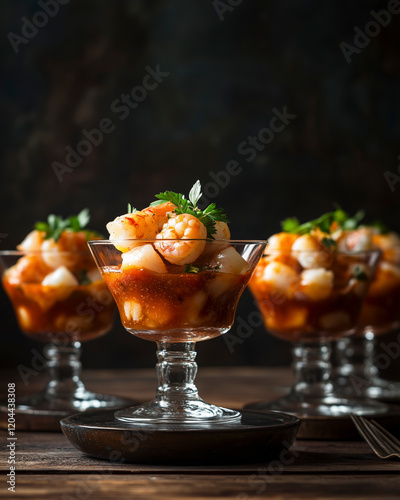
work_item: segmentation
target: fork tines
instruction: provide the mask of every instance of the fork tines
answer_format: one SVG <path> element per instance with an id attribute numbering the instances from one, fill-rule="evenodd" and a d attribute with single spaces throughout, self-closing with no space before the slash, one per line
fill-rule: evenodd
<path id="1" fill-rule="evenodd" d="M 381 458 L 388 458 L 394 456 L 400 457 L 400 441 L 375 421 L 370 421 L 365 418 L 351 413 L 352 420 L 361 435 L 377 455 Z"/>

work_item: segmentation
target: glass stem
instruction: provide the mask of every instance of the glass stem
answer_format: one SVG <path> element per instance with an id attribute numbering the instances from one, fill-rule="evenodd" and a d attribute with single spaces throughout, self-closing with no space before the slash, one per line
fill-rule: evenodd
<path id="1" fill-rule="evenodd" d="M 157 353 L 158 363 L 156 366 L 159 384 L 156 397 L 160 404 L 166 405 L 170 404 L 176 406 L 185 401 L 192 400 L 199 400 L 198 391 L 194 383 L 194 380 L 197 373 L 197 363 L 195 362 L 196 354 L 194 342 L 171 343 L 163 342 L 157 343 Z"/>
<path id="2" fill-rule="evenodd" d="M 304 396 L 304 399 L 317 398 L 323 398 L 329 395 L 333 392 L 333 386 L 331 382 L 331 355 L 332 349 L 329 343 L 318 342 L 316 343 L 304 343 L 295 344 L 292 351 L 293 360 L 292 364 L 295 378 L 294 386 L 292 392 L 298 397 Z"/>
<path id="3" fill-rule="evenodd" d="M 357 396 L 362 396 L 371 383 L 371 378 L 377 374 L 377 370 L 374 364 L 374 346 L 373 333 L 366 338 L 362 337 L 353 337 L 339 340 L 337 343 L 336 355 L 337 353 L 337 379 L 340 386 L 353 390 Z"/>
<path id="4" fill-rule="evenodd" d="M 376 338 L 372 332 L 368 332 L 369 336 L 365 340 L 364 345 L 365 367 L 364 371 L 366 376 L 369 380 L 379 375 L 379 371 L 375 363 L 375 348 Z"/>
<path id="5" fill-rule="evenodd" d="M 81 352 L 81 346 L 80 342 L 73 342 L 72 344 L 65 346 L 50 344 L 44 348 L 44 353 L 47 359 L 47 366 L 50 380 L 45 390 L 46 393 L 49 397 L 68 398 L 77 394 L 85 389 L 83 383 L 80 379 L 81 369 L 81 364 L 80 360 Z"/>

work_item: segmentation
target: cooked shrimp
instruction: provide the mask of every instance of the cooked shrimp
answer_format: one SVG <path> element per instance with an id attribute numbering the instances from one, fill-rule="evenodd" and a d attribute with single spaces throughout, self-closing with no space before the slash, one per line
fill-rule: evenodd
<path id="1" fill-rule="evenodd" d="M 333 254 L 326 248 L 322 244 L 318 239 L 311 235 L 307 234 L 301 236 L 293 243 L 292 248 L 294 255 L 303 268 L 307 269 L 318 268 L 322 267 L 327 268 L 331 266 L 333 259 Z"/>
<path id="2" fill-rule="evenodd" d="M 227 246 L 229 247 L 221 250 L 211 262 L 210 265 L 211 268 L 216 268 L 220 272 L 225 273 L 242 274 L 250 269 L 250 267 L 246 260 L 231 246 Z"/>
<path id="3" fill-rule="evenodd" d="M 343 292 L 351 289 L 357 296 L 364 297 L 368 288 L 371 271 L 370 266 L 367 265 L 361 262 L 354 262 L 348 264 L 346 276 L 348 281 L 348 286 Z"/>
<path id="4" fill-rule="evenodd" d="M 276 290 L 290 296 L 295 288 L 299 281 L 299 277 L 296 271 L 291 267 L 285 264 L 278 262 L 270 262 L 265 268 L 262 276 L 260 281 L 264 282 L 268 284 Z"/>
<path id="5" fill-rule="evenodd" d="M 133 300 L 128 300 L 124 302 L 123 307 L 124 314 L 128 321 L 138 322 L 142 320 L 143 318 L 143 310 L 141 304 L 135 300 L 131 299 Z"/>
<path id="6" fill-rule="evenodd" d="M 397 233 L 393 232 L 389 232 L 391 233 L 383 234 L 375 234 L 372 238 L 374 243 L 380 248 L 384 250 L 390 248 L 400 245 L 400 237 Z"/>
<path id="7" fill-rule="evenodd" d="M 291 304 L 290 308 L 285 315 L 276 314 L 274 310 L 269 311 L 265 316 L 265 322 L 268 329 L 274 331 L 278 332 L 285 331 L 306 331 L 308 327 L 307 326 L 308 312 L 307 308 L 300 305 Z"/>
<path id="8" fill-rule="evenodd" d="M 45 233 L 37 230 L 32 230 L 25 238 L 17 247 L 18 250 L 26 252 L 38 252 L 41 250 L 41 246 L 44 240 L 43 237 Z"/>
<path id="9" fill-rule="evenodd" d="M 153 207 L 148 207 L 140 211 L 133 213 L 129 213 L 118 217 L 106 225 L 107 229 L 110 234 L 110 239 L 154 239 L 159 231 L 168 219 L 168 214 L 173 212 L 176 207 L 171 202 L 167 202 Z M 133 247 L 132 246 L 129 247 L 123 252 Z"/>
<path id="10" fill-rule="evenodd" d="M 307 269 L 302 272 L 301 275 L 300 291 L 310 299 L 313 300 L 321 300 L 325 299 L 330 295 L 333 288 L 333 280 L 334 276 L 332 271 L 321 268 L 317 268 L 315 269 Z"/>
<path id="11" fill-rule="evenodd" d="M 73 274 L 64 266 L 61 266 L 49 274 L 43 279 L 42 284 L 43 286 L 58 287 L 66 287 L 64 288 L 73 287 L 77 287 L 79 284 L 77 280 Z"/>
<path id="12" fill-rule="evenodd" d="M 339 250 L 348 251 L 354 251 L 354 252 L 370 250 L 374 248 L 373 239 L 373 232 L 372 228 L 363 227 L 352 231 L 344 231 L 341 236 L 338 242 L 338 246 Z"/>
<path id="13" fill-rule="evenodd" d="M 221 251 L 229 247 L 229 241 L 231 236 L 230 231 L 228 225 L 224 222 L 220 221 L 216 221 L 215 224 L 216 233 L 213 234 L 214 240 L 218 240 L 218 242 L 214 241 L 210 241 L 206 243 L 205 250 L 204 248 L 203 255 L 209 256 L 212 254 L 217 255 Z M 226 242 L 222 241 L 225 240 Z"/>
<path id="14" fill-rule="evenodd" d="M 64 266 L 73 271 L 79 269 L 87 269 L 93 266 L 91 257 L 88 251 L 87 242 L 87 237 L 86 233 L 82 231 L 77 232 L 66 230 L 61 233 L 61 235 L 57 242 L 52 238 L 43 241 L 41 248 L 43 260 L 47 265 L 53 269 L 56 269 L 61 266 Z M 92 239 L 96 239 L 95 235 Z"/>
<path id="15" fill-rule="evenodd" d="M 400 265 L 400 236 L 393 232 L 385 234 L 378 234 L 373 236 L 373 243 L 379 247 L 383 251 L 382 260 L 390 262 L 395 264 Z"/>
<path id="16" fill-rule="evenodd" d="M 267 252 L 279 251 L 290 252 L 292 246 L 295 241 L 299 236 L 295 234 L 285 232 L 281 232 L 271 236 L 268 240 Z"/>
<path id="17" fill-rule="evenodd" d="M 220 221 L 216 221 L 215 224 L 215 230 L 216 230 L 215 234 L 213 234 L 214 239 L 217 240 L 229 240 L 231 236 L 229 228 L 227 224 L 227 223 Z"/>
<path id="18" fill-rule="evenodd" d="M 207 233 L 206 227 L 195 217 L 189 214 L 180 214 L 170 218 L 164 225 L 162 230 L 156 237 L 161 242 L 156 242 L 155 246 L 164 258 L 171 263 L 179 265 L 188 264 L 194 262 L 201 254 L 205 248 Z M 169 242 L 168 239 L 179 239 L 179 242 Z M 199 241 L 188 241 L 186 240 L 196 239 Z"/>
<path id="19" fill-rule="evenodd" d="M 370 296 L 384 295 L 390 293 L 394 290 L 400 286 L 400 268 L 388 262 L 380 261 L 378 265 L 368 292 Z"/>
<path id="20" fill-rule="evenodd" d="M 9 282 L 14 284 L 29 283 L 40 283 L 46 275 L 50 273 L 52 270 L 43 260 L 41 255 L 37 254 L 30 255 L 27 255 L 19 259 L 17 263 L 6 271 L 6 275 Z"/>
<path id="21" fill-rule="evenodd" d="M 155 214 L 148 211 L 139 211 L 135 213 L 129 213 L 118 217 L 106 225 L 108 232 L 109 230 L 111 240 L 116 239 L 154 239 L 158 231 L 158 218 Z"/>
<path id="22" fill-rule="evenodd" d="M 149 206 L 141 211 L 145 213 L 149 213 L 156 218 L 158 225 L 158 230 L 160 231 L 165 223 L 166 223 L 169 217 L 174 211 L 176 207 L 172 202 L 166 202 L 159 205 L 153 206 Z"/>
<path id="23" fill-rule="evenodd" d="M 166 273 L 167 271 L 166 267 L 161 258 L 152 245 L 149 243 L 141 246 L 136 247 L 122 255 L 122 269 L 132 268 L 139 269 L 146 269 L 158 273 Z"/>

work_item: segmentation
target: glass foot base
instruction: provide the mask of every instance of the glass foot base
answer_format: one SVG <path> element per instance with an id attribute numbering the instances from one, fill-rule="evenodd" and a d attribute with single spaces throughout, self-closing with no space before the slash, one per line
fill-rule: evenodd
<path id="1" fill-rule="evenodd" d="M 311 398 L 307 401 L 292 394 L 288 396 L 272 402 L 259 402 L 251 403 L 245 406 L 246 409 L 265 410 L 271 410 L 280 411 L 292 414 L 300 418 L 315 417 L 344 417 L 348 416 L 352 413 L 359 415 L 382 415 L 388 412 L 389 408 L 386 404 L 366 399 L 352 399 L 337 397 L 332 395 L 321 398 Z"/>
<path id="2" fill-rule="evenodd" d="M 373 378 L 366 376 L 351 375 L 346 378 L 338 378 L 334 381 L 337 387 L 337 392 L 341 394 L 344 398 L 366 398 L 370 399 L 396 403 L 400 403 L 400 382 L 385 380 L 378 377 L 373 377 Z"/>
<path id="3" fill-rule="evenodd" d="M 241 416 L 240 412 L 234 410 L 223 408 L 209 404 L 200 399 L 196 400 L 188 401 L 174 406 L 161 400 L 162 401 L 155 400 L 139 406 L 131 407 L 116 411 L 114 415 L 117 420 L 133 424 L 137 423 L 144 424 L 160 423 L 175 424 L 202 424 L 230 422 L 240 420 Z"/>
<path id="4" fill-rule="evenodd" d="M 103 408 L 116 408 L 132 404 L 132 400 L 110 395 L 99 394 L 84 390 L 72 395 L 61 396 L 48 394 L 45 392 L 30 396 L 16 399 L 16 411 L 20 412 L 29 411 L 60 412 L 58 411 L 73 412 L 80 412 L 92 409 Z"/>
<path id="5" fill-rule="evenodd" d="M 386 401 L 395 402 L 400 402 L 400 382 L 392 381 L 385 380 L 380 378 L 372 378 L 370 385 L 366 391 L 368 397 L 375 399 L 381 399 Z"/>
<path id="6" fill-rule="evenodd" d="M 87 391 L 84 398 L 82 393 L 79 398 L 74 399 L 49 397 L 46 393 L 37 394 L 32 396 L 19 398 L 16 398 L 14 416 L 16 430 L 33 431 L 48 431 L 61 432 L 60 419 L 64 418 L 72 414 L 80 413 L 97 408 L 110 409 L 120 408 L 132 404 L 132 400 L 118 397 L 93 393 Z M 0 428 L 4 429 L 8 429 L 8 423 L 9 413 L 7 401 L 0 401 Z"/>

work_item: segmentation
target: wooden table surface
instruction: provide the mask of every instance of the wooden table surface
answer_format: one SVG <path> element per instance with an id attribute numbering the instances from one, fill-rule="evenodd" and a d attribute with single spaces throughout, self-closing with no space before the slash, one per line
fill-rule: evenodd
<path id="1" fill-rule="evenodd" d="M 203 466 L 148 465 L 107 462 L 88 457 L 74 448 L 61 433 L 17 432 L 16 465 L 16 493 L 7 492 L 6 475 L 9 471 L 6 431 L 0 431 L 1 444 L 0 465 L 2 476 L 0 498 L 81 500 L 126 499 L 138 500 L 161 499 L 213 499 L 230 498 L 238 500 L 257 499 L 400 499 L 400 459 L 379 460 L 363 441 L 296 441 L 291 451 L 293 460 L 277 470 L 273 462 L 239 465 Z M 201 396 L 209 402 L 236 408 L 255 400 L 272 400 L 284 392 L 290 382 L 290 371 L 283 369 L 238 368 L 200 368 L 197 381 Z M 85 371 L 83 378 L 89 389 L 145 400 L 152 398 L 156 385 L 154 370 L 110 371 Z M 0 387 L 2 398 L 6 392 L 7 382 L 19 380 L 16 374 L 2 374 Z M 38 380 L 29 385 L 29 391 L 35 391 L 42 382 Z M 17 396 L 25 392 L 23 386 L 17 386 Z"/>

